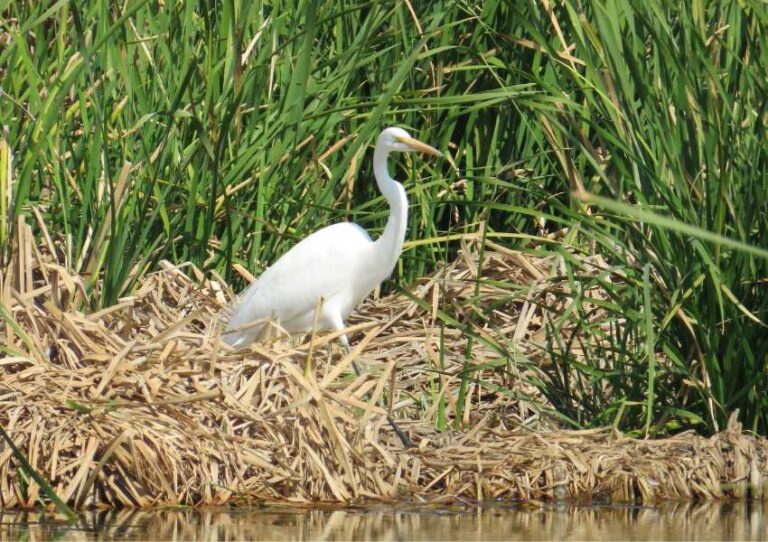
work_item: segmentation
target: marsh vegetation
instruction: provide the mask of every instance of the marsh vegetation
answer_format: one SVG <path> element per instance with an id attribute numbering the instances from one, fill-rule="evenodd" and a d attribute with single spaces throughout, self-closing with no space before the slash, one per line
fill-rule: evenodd
<path id="1" fill-rule="evenodd" d="M 430 163 L 402 158 L 394 173 L 406 182 L 411 205 L 405 252 L 381 299 L 411 300 L 402 315 L 381 305 L 376 318 L 396 330 L 428 329 L 413 357 L 421 363 L 407 392 L 387 388 L 400 412 L 440 433 L 474 427 L 476 411 L 495 410 L 485 421 L 510 427 L 579 429 L 613 427 L 635 437 L 671 435 L 690 428 L 708 436 L 724 429 L 734 412 L 745 430 L 764 436 L 768 428 L 768 141 L 767 137 L 768 6 L 759 0 L 686 2 L 600 0 L 370 3 L 148 1 L 33 2 L 0 2 L 0 250 L 2 401 L 0 416 L 5 427 L 45 420 L 44 413 L 121 416 L 141 397 L 152 410 L 158 391 L 130 379 L 168 378 L 143 372 L 198 348 L 210 354 L 210 334 L 196 309 L 223 305 L 229 295 L 311 231 L 336 221 L 353 220 L 375 234 L 383 229 L 387 209 L 372 180 L 369 151 L 382 126 L 398 124 L 451 155 L 448 161 Z M 264 392 L 260 353 L 253 356 L 253 373 L 238 373 L 237 387 L 248 397 Z M 51 391 L 28 385 L 32 377 L 63 386 L 69 371 L 83 387 L 63 387 L 68 404 L 50 404 Z M 29 455 L 38 445 L 27 432 L 15 436 Z M 103 331 L 70 329 L 72 318 L 83 318 Z M 145 285 L 158 284 L 155 307 L 131 305 L 152 297 Z M 372 386 L 360 381 L 352 391 L 362 397 Z M 214 360 L 201 358 L 201 371 L 215 371 Z M 124 350 L 137 341 L 158 349 Z M 81 496 L 87 475 L 68 494 Z M 182 278 L 168 270 L 188 262 Z M 173 335 L 194 328 L 199 337 Z M 60 466 L 47 464 L 51 480 Z M 118 337 L 99 345 L 95 337 Z"/>

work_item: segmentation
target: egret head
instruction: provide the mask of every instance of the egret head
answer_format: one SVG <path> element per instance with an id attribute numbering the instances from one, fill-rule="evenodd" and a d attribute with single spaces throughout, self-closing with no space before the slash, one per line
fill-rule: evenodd
<path id="1" fill-rule="evenodd" d="M 398 127 L 389 127 L 382 131 L 378 140 L 377 147 L 383 148 L 389 152 L 421 152 L 427 154 L 438 156 L 443 154 L 436 149 L 411 137 L 406 131 Z"/>

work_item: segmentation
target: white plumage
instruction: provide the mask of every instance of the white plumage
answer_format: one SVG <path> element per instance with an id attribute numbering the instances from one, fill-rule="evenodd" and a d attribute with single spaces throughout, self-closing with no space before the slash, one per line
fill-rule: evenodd
<path id="1" fill-rule="evenodd" d="M 389 127 L 380 134 L 374 152 L 374 173 L 379 188 L 390 205 L 390 214 L 382 235 L 374 242 L 361 226 L 353 223 L 339 223 L 318 230 L 301 241 L 280 258 L 225 309 L 225 314 L 231 314 L 222 339 L 234 348 L 242 348 L 259 338 L 268 319 L 274 319 L 289 333 L 307 332 L 312 329 L 319 300 L 323 300 L 317 323 L 317 330 L 344 330 L 346 318 L 380 283 L 390 275 L 398 260 L 406 233 L 408 204 L 405 191 L 401 184 L 390 177 L 387 168 L 387 158 L 391 152 L 417 151 L 440 156 L 439 151 L 412 138 L 401 128 Z M 347 336 L 341 336 L 342 343 L 348 348 Z"/>

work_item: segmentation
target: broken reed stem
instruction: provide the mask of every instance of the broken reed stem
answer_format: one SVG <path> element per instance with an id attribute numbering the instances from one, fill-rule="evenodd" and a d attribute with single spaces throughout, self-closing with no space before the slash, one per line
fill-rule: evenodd
<path id="1" fill-rule="evenodd" d="M 598 497 L 622 501 L 743 496 L 763 499 L 768 462 L 767 441 L 743 433 L 734 419 L 727 430 L 708 439 L 689 433 L 661 440 L 633 440 L 611 430 L 563 431 L 540 422 L 537 432 L 524 428 L 543 418 L 532 402 L 514 398 L 537 396 L 508 370 L 475 372 L 487 386 L 472 386 L 466 430 L 437 432 L 439 417 L 454 418 L 467 344 L 465 335 L 437 320 L 431 303 L 440 284 L 442 297 L 463 301 L 475 295 L 477 260 L 469 244 L 455 262 L 415 288 L 410 296 L 396 295 L 362 305 L 348 329 L 310 337 L 295 347 L 283 340 L 255 344 L 239 353 L 221 344 L 215 325 L 228 288 L 191 267 L 162 264 L 163 270 L 145 277 L 132 297 L 92 314 L 82 313 L 85 279 L 27 253 L 12 265 L 14 276 L 0 279 L 0 331 L 7 344 L 1 358 L 0 422 L 31 464 L 68 503 L 79 507 L 219 504 L 258 501 L 292 503 L 395 501 L 402 498 L 438 502 L 454 499 L 590 499 Z M 547 288 L 536 286 L 525 299 L 501 306 L 509 292 L 493 288 L 493 277 L 539 285 L 552 261 L 488 247 L 484 256 L 482 297 L 498 304 L 496 326 L 518 340 L 521 351 L 537 343 L 544 328 Z M 0 506 L 35 506 L 39 490 L 25 482 L 13 456 L 0 452 Z M 353 339 L 351 350 L 329 370 L 311 360 L 344 332 Z M 473 345 L 470 362 L 474 368 L 498 358 L 498 353 L 480 340 Z M 416 449 L 405 449 L 387 419 L 406 423 Z M 355 360 L 364 360 L 370 372 L 356 378 L 348 373 Z M 386 386 L 389 395 L 385 409 L 377 406 Z"/>

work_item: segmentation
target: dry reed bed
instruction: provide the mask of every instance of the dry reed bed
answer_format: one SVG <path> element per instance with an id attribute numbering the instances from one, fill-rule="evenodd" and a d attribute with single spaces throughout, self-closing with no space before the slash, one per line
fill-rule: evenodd
<path id="1" fill-rule="evenodd" d="M 607 430 L 594 431 L 528 430 L 522 425 L 538 419 L 532 404 L 470 384 L 465 431 L 435 432 L 437 393 L 445 393 L 449 416 L 454 412 L 467 338 L 446 327 L 442 360 L 439 355 L 440 327 L 435 308 L 442 297 L 458 307 L 474 296 L 478 265 L 477 249 L 470 238 L 456 261 L 419 286 L 413 298 L 395 295 L 365 304 L 353 324 L 354 352 L 343 357 L 329 334 L 295 344 L 285 341 L 256 345 L 246 352 L 233 352 L 219 342 L 216 317 L 230 293 L 223 281 L 205 276 L 191 266 L 170 266 L 144 280 L 133 296 L 99 312 L 83 313 L 84 278 L 71 275 L 37 249 L 19 250 L 12 264 L 0 277 L 0 297 L 5 314 L 0 330 L 8 347 L 0 359 L 0 421 L 32 464 L 51 483 L 63 500 L 76 506 L 148 506 L 164 504 L 211 504 L 255 500 L 303 503 L 322 501 L 343 503 L 405 499 L 430 502 L 459 499 L 633 499 L 711 498 L 743 494 L 747 486 L 759 497 L 768 469 L 768 443 L 742 433 L 736 424 L 709 440 L 690 433 L 663 440 L 632 440 Z M 546 278 L 552 264 L 489 244 L 484 257 L 481 277 L 510 279 L 532 286 L 525 301 L 508 301 L 511 292 L 484 283 L 480 290 L 481 299 L 499 304 L 495 323 L 518 348 L 534 358 L 542 340 L 541 312 L 550 293 Z M 22 477 L 10 448 L 0 450 L 0 506 L 34 506 L 41 488 Z M 385 421 L 382 397 L 390 398 L 389 407 L 418 447 L 406 450 Z M 483 379 L 517 387 L 513 366 L 505 371 L 484 370 Z M 471 363 L 480 364 L 499 357 L 491 347 L 475 344 Z M 348 371 L 355 359 L 370 370 L 356 379 Z M 303 374 L 308 356 L 313 360 L 311 376 Z"/>

